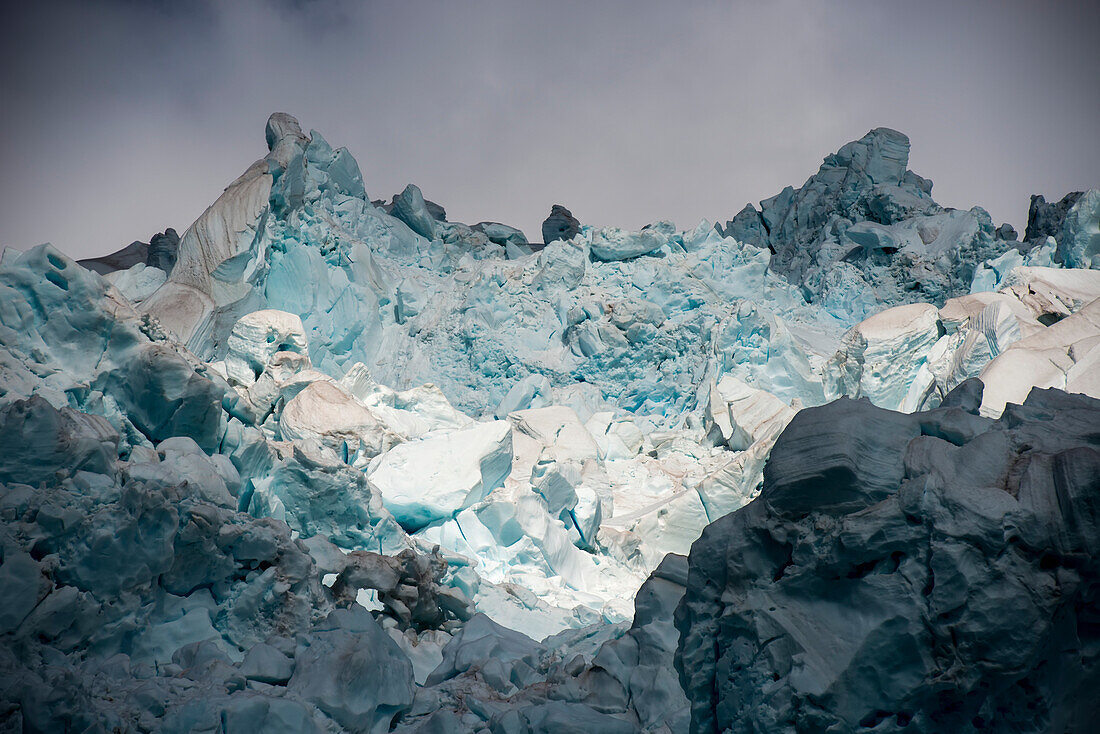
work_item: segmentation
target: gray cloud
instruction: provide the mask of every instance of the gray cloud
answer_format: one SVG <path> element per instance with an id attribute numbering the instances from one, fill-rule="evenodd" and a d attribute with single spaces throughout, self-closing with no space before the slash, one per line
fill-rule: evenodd
<path id="1" fill-rule="evenodd" d="M 662 217 L 688 228 L 704 217 L 716 221 L 813 173 L 824 155 L 878 125 L 898 128 L 913 139 L 911 168 L 935 181 L 934 196 L 946 206 L 984 205 L 996 219 L 1023 226 L 1030 193 L 1060 196 L 1070 190 L 1100 185 L 1100 96 L 1095 93 L 1100 15 L 1090 3 L 970 2 L 511 2 L 243 2 L 226 3 L 33 3 L 0 15 L 0 91 L 7 129 L 0 143 L 0 243 L 22 248 L 47 240 L 80 257 L 106 253 L 172 225 L 181 231 L 264 150 L 263 125 L 270 111 L 285 110 L 357 156 L 371 196 L 387 197 L 412 180 L 459 221 L 497 220 L 520 226 L 534 239 L 552 202 L 565 203 L 583 222 L 637 227 Z"/>

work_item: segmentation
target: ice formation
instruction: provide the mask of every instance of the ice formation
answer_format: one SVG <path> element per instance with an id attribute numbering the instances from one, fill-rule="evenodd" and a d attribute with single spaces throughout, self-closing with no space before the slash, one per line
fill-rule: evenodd
<path id="1" fill-rule="evenodd" d="M 1056 565 L 1084 575 L 1079 598 L 1092 600 L 1092 570 L 1069 562 L 1090 543 L 1091 471 L 1096 404 L 1039 387 L 1100 397 L 1100 280 L 1095 189 L 1050 205 L 1036 199 L 1024 243 L 982 211 L 944 210 L 931 197 L 931 182 L 907 170 L 909 139 L 881 128 L 831 154 L 813 177 L 716 227 L 705 221 L 686 232 L 660 221 L 636 232 L 582 224 L 556 204 L 543 227 L 544 246 L 504 223 L 457 224 L 412 183 L 387 203 L 369 198 L 356 160 L 280 112 L 266 126 L 267 151 L 180 238 L 171 230 L 82 266 L 49 246 L 5 253 L 0 268 L 0 626 L 0 713 L 4 726 L 33 730 L 533 732 L 738 730 L 901 721 L 934 730 L 928 663 L 900 668 L 889 687 L 866 691 L 853 650 L 816 647 L 875 634 L 868 656 L 908 643 L 902 623 L 853 621 L 849 610 L 892 571 L 950 559 L 968 573 L 1002 546 L 981 539 L 1018 517 L 1031 548 L 1057 537 Z M 902 525 L 882 514 L 950 464 L 992 476 L 1016 455 L 1033 463 L 984 490 L 992 504 L 950 527 L 951 547 L 929 557 L 927 527 L 894 535 L 902 555 L 838 560 Z M 820 581 L 855 566 L 852 598 L 806 601 L 780 566 Z M 719 685 L 716 660 L 691 657 L 706 647 L 727 662 L 748 654 L 744 636 L 782 643 Z M 992 722 L 1000 688 L 962 708 Z M 1084 509 L 1054 513 L 1047 477 Z M 915 504 L 907 516 L 945 522 L 950 509 Z M 915 625 L 918 601 L 897 594 L 898 619 Z M 957 601 L 978 594 L 978 582 L 944 583 Z M 1030 662 L 1011 658 L 1023 681 L 1035 679 Z M 701 582 L 738 554 L 717 586 Z M 1016 581 L 988 587 L 1011 602 Z M 766 599 L 788 594 L 781 620 Z M 782 558 L 783 533 L 803 544 Z M 1027 438 L 1066 421 L 1057 438 Z M 739 607 L 713 595 L 749 594 Z M 928 490 L 947 503 L 952 483 Z M 1096 675 L 1086 660 L 1068 676 Z"/>
<path id="2" fill-rule="evenodd" d="M 680 638 L 675 662 L 692 710 L 692 731 L 1085 731 L 1096 721 L 1100 668 L 1093 653 L 1099 637 L 1094 623 L 1100 574 L 1095 551 L 1100 540 L 1100 452 L 1096 447 L 1100 400 L 1039 389 L 995 420 L 979 416 L 980 390 L 964 386 L 947 407 L 906 415 L 848 399 L 800 412 L 776 443 L 759 499 L 709 526 L 691 551 L 686 591 L 674 616 Z"/>

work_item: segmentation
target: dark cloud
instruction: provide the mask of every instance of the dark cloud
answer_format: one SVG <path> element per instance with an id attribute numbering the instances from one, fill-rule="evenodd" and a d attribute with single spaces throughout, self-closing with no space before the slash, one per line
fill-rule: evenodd
<path id="1" fill-rule="evenodd" d="M 263 124 L 271 110 L 285 110 L 357 155 L 371 196 L 387 197 L 412 180 L 459 221 L 499 220 L 520 226 L 534 238 L 552 202 L 565 203 L 583 222 L 637 227 L 663 217 L 691 227 L 702 217 L 721 219 L 812 174 L 825 154 L 878 125 L 905 131 L 913 139 L 912 169 L 934 179 L 937 200 L 957 208 L 979 204 L 1022 230 L 1030 192 L 1059 197 L 1068 190 L 1100 185 L 1099 95 L 1094 91 L 1100 53 L 1094 37 L 1100 16 L 1093 3 L 971 2 L 516 2 L 511 0 L 448 2 L 243 2 L 30 3 L 0 15 L 0 91 L 7 128 L 0 152 L 0 244 L 27 247 L 47 240 L 80 257 L 104 253 L 171 225 L 182 231 L 264 149 Z"/>

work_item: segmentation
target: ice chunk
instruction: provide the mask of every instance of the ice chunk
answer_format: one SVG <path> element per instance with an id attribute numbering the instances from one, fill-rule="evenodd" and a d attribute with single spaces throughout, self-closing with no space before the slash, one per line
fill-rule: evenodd
<path id="1" fill-rule="evenodd" d="M 795 411 L 785 403 L 769 393 L 753 388 L 731 375 L 726 375 L 716 384 L 711 386 L 707 415 L 721 439 L 732 451 L 741 451 L 747 449 L 753 444 L 768 437 L 774 438 L 789 422 Z"/>
<path id="2" fill-rule="evenodd" d="M 284 684 L 290 679 L 294 669 L 294 662 L 279 650 L 269 645 L 262 643 L 250 649 L 246 654 L 241 664 L 240 669 L 242 675 L 249 679 L 272 684 Z"/>
<path id="3" fill-rule="evenodd" d="M 394 642 L 365 610 L 354 606 L 349 610 L 337 610 L 312 632 L 301 637 L 294 655 L 295 661 L 294 672 L 287 685 L 287 694 L 315 705 L 343 727 L 352 730 L 380 734 L 389 730 L 394 717 L 409 707 L 413 700 L 413 676 L 411 663 Z"/>
<path id="4" fill-rule="evenodd" d="M 367 478 L 381 493 L 386 507 L 403 526 L 411 530 L 418 529 L 432 522 L 452 517 L 460 510 L 479 502 L 494 488 L 501 485 L 511 470 L 512 453 L 511 426 L 506 420 L 475 424 L 467 428 L 431 433 L 419 439 L 396 446 L 371 462 Z"/>
<path id="5" fill-rule="evenodd" d="M 580 222 L 573 216 L 571 212 L 562 205 L 554 204 L 550 214 L 542 225 L 543 242 L 548 245 L 557 241 L 568 241 L 577 235 L 581 231 Z"/>
<path id="6" fill-rule="evenodd" d="M 422 687 L 431 673 L 439 666 L 443 659 L 442 649 L 452 640 L 452 635 L 440 630 L 425 630 L 418 634 L 411 629 L 402 632 L 395 628 L 390 628 L 388 632 L 393 639 L 412 663 L 415 682 Z"/>
<path id="7" fill-rule="evenodd" d="M 867 397 L 877 406 L 910 412 L 923 405 L 934 384 L 933 376 L 926 364 L 926 354 L 941 337 L 938 310 L 933 304 L 910 304 L 889 309 L 859 323 L 845 336 L 843 346 L 828 366 L 829 396 Z"/>
<path id="8" fill-rule="evenodd" d="M 629 259 L 643 255 L 651 254 L 667 244 L 669 239 L 668 234 L 656 227 L 642 230 L 638 232 L 631 232 L 612 227 L 593 231 L 590 246 L 593 257 L 608 261 Z"/>
<path id="9" fill-rule="evenodd" d="M 1045 319 L 1049 323 L 1076 311 L 1085 305 L 1100 297 L 1100 274 L 1094 270 L 1070 269 L 1030 266 L 1015 268 L 1006 278 L 1001 291 L 1014 296 L 1030 309 L 1036 317 Z"/>
<path id="10" fill-rule="evenodd" d="M 279 425 L 284 440 L 302 440 L 311 438 L 334 450 L 344 460 L 350 463 L 363 462 L 381 453 L 400 440 L 399 436 L 382 421 L 377 413 L 359 402 L 350 394 L 332 382 L 320 381 L 310 384 L 284 407 Z"/>
<path id="11" fill-rule="evenodd" d="M 394 197 L 391 214 L 405 223 L 413 231 L 429 240 L 435 239 L 436 234 L 436 226 L 435 221 L 428 209 L 421 191 L 416 185 L 408 184 L 401 194 Z"/>
<path id="12" fill-rule="evenodd" d="M 526 377 L 517 382 L 508 392 L 498 405 L 495 411 L 496 417 L 503 419 L 510 413 L 521 410 L 544 407 L 552 401 L 551 383 L 544 375 L 534 374 Z"/>
<path id="13" fill-rule="evenodd" d="M 400 391 L 396 391 L 375 381 L 363 363 L 356 363 L 350 367 L 339 383 L 361 403 L 375 409 L 388 422 L 420 427 L 415 430 L 411 428 L 398 432 L 408 436 L 418 436 L 432 430 L 464 427 L 473 422 L 471 418 L 453 407 L 441 390 L 433 384 L 427 384 Z"/>
<path id="14" fill-rule="evenodd" d="M 1030 336 L 1014 343 L 983 369 L 980 376 L 985 386 L 981 410 L 982 415 L 995 417 L 1000 415 L 1007 403 L 1023 403 L 1034 387 L 1045 388 L 1053 387 L 1073 392 L 1079 392 L 1100 398 L 1100 381 L 1096 377 L 1097 366 L 1100 361 L 1100 297 L 1077 312 Z"/>
<path id="15" fill-rule="evenodd" d="M 476 666 L 484 668 L 492 664 L 499 676 L 500 682 L 504 684 L 504 693 L 513 684 L 521 688 L 524 684 L 524 670 L 514 664 L 525 659 L 533 660 L 542 648 L 539 644 L 522 633 L 501 626 L 483 614 L 477 614 L 468 621 L 459 632 L 443 649 L 443 660 L 427 679 L 427 685 L 431 686 L 454 677 Z"/>
<path id="16" fill-rule="evenodd" d="M 554 405 L 541 408 L 535 408 L 513 412 L 508 415 L 508 420 L 515 426 L 517 431 L 536 440 L 544 447 L 552 448 L 553 456 L 558 459 L 574 459 L 581 460 L 597 458 L 600 449 L 575 412 L 567 406 Z"/>
<path id="17" fill-rule="evenodd" d="M 138 263 L 127 269 L 111 272 L 105 276 L 130 302 L 135 304 L 140 303 L 147 298 L 168 279 L 166 273 L 159 268 L 147 266 L 143 263 Z"/>
<path id="18" fill-rule="evenodd" d="M 693 543 L 710 521 L 698 491 L 691 489 L 677 490 L 670 496 L 634 512 L 617 514 L 603 522 L 605 526 L 630 533 L 636 537 L 644 540 L 637 549 L 647 569 L 654 568 L 667 553 L 687 553 Z"/>
<path id="19" fill-rule="evenodd" d="M 1067 267 L 1100 269 L 1100 190 L 1090 189 L 1080 197 L 1066 215 L 1058 241 L 1057 254 Z"/>
<path id="20" fill-rule="evenodd" d="M 249 387 L 272 363 L 278 353 L 291 353 L 306 356 L 309 350 L 304 329 L 300 318 L 296 315 L 272 309 L 253 312 L 243 317 L 233 326 L 228 339 L 228 352 L 225 358 L 225 368 L 230 382 Z M 309 367 L 308 355 L 303 366 Z"/>
<path id="21" fill-rule="evenodd" d="M 42 397 L 36 395 L 26 400 L 18 400 L 0 408 L 0 478 L 2 483 L 19 483 L 37 486 L 44 481 L 56 481 L 58 473 L 80 470 L 106 474 L 113 472 L 118 453 L 119 435 L 105 419 L 81 413 L 64 406 L 58 410 Z"/>
<path id="22" fill-rule="evenodd" d="M 601 459 L 611 460 L 631 458 L 639 453 L 644 443 L 644 436 L 636 424 L 628 418 L 615 418 L 613 411 L 596 412 L 585 424 L 585 427 L 593 437 L 599 449 Z"/>
<path id="23" fill-rule="evenodd" d="M 493 222 L 482 222 L 472 226 L 473 230 L 482 232 L 493 242 L 502 246 L 513 245 L 520 246 L 524 246 L 528 245 L 528 240 L 522 231 L 513 227 L 499 223 Z M 531 251 L 528 247 L 528 255 Z"/>

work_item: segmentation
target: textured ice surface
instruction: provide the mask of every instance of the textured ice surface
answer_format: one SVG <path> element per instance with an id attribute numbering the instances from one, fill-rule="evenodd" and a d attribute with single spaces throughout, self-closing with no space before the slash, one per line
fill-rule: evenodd
<path id="1" fill-rule="evenodd" d="M 685 593 L 674 617 L 680 637 L 675 662 L 691 708 L 691 731 L 786 731 L 875 729 L 885 731 L 1068 731 L 1088 728 L 1097 715 L 1094 691 L 1100 674 L 1092 649 L 1098 641 L 1090 610 L 1100 574 L 1093 551 L 1099 541 L 1100 454 L 1095 446 L 1100 400 L 1038 389 L 996 421 L 976 415 L 982 394 L 968 386 L 945 401 L 950 407 L 909 415 L 877 409 L 865 401 L 843 400 L 799 413 L 775 445 L 759 499 L 711 525 L 691 550 Z M 953 671 L 951 686 L 942 686 L 945 668 Z"/>
<path id="2" fill-rule="evenodd" d="M 966 400 L 993 417 L 1038 384 L 1098 395 L 1100 271 L 1074 268 L 1096 231 L 1092 191 L 1046 217 L 1053 239 L 1015 244 L 980 211 L 946 211 L 930 200 L 930 183 L 907 171 L 908 140 L 881 129 L 831 155 L 807 184 L 742 212 L 719 232 L 706 220 L 687 232 L 661 221 L 636 232 L 582 225 L 558 207 L 548 221 L 548 246 L 534 253 L 518 230 L 497 223 L 457 224 L 410 184 L 390 205 L 369 201 L 355 159 L 278 113 L 265 131 L 269 149 L 183 235 L 170 263 L 165 246 L 101 278 L 47 246 L 5 254 L 0 272 L 0 581 L 7 602 L 0 611 L 0 696 L 14 728 L 324 731 L 683 731 L 690 711 L 671 667 L 678 636 L 671 619 L 688 579 L 685 555 L 705 528 L 756 497 L 773 444 L 801 410 L 843 396 L 868 398 L 880 408 L 910 411 Z M 945 410 L 934 435 L 946 442 L 969 442 L 986 419 Z M 870 495 L 876 497 L 887 468 L 859 454 Z M 965 380 L 980 375 L 987 384 L 983 399 Z"/>
<path id="3" fill-rule="evenodd" d="M 395 447 L 373 462 L 367 473 L 368 479 L 382 494 L 386 506 L 403 526 L 410 530 L 419 529 L 435 521 L 452 517 L 461 510 L 479 502 L 495 488 L 501 485 L 511 469 L 512 451 L 510 426 L 505 422 L 498 421 L 427 435 Z"/>
<path id="4" fill-rule="evenodd" d="M 1092 189 L 1083 194 L 1066 214 L 1058 244 L 1057 253 L 1067 267 L 1100 269 L 1100 190 Z"/>
<path id="5" fill-rule="evenodd" d="M 859 320 L 886 306 L 915 302 L 939 304 L 968 290 L 977 264 L 1004 252 L 1008 243 L 997 238 L 989 215 L 978 206 L 968 211 L 945 210 L 931 198 L 932 182 L 907 170 L 910 144 L 905 134 L 879 127 L 827 157 L 818 171 L 800 189 L 788 188 L 761 203 L 759 210 L 749 204 L 721 230 L 742 241 L 771 249 L 775 254 L 772 268 L 803 288 L 809 299 L 832 311 Z"/>

